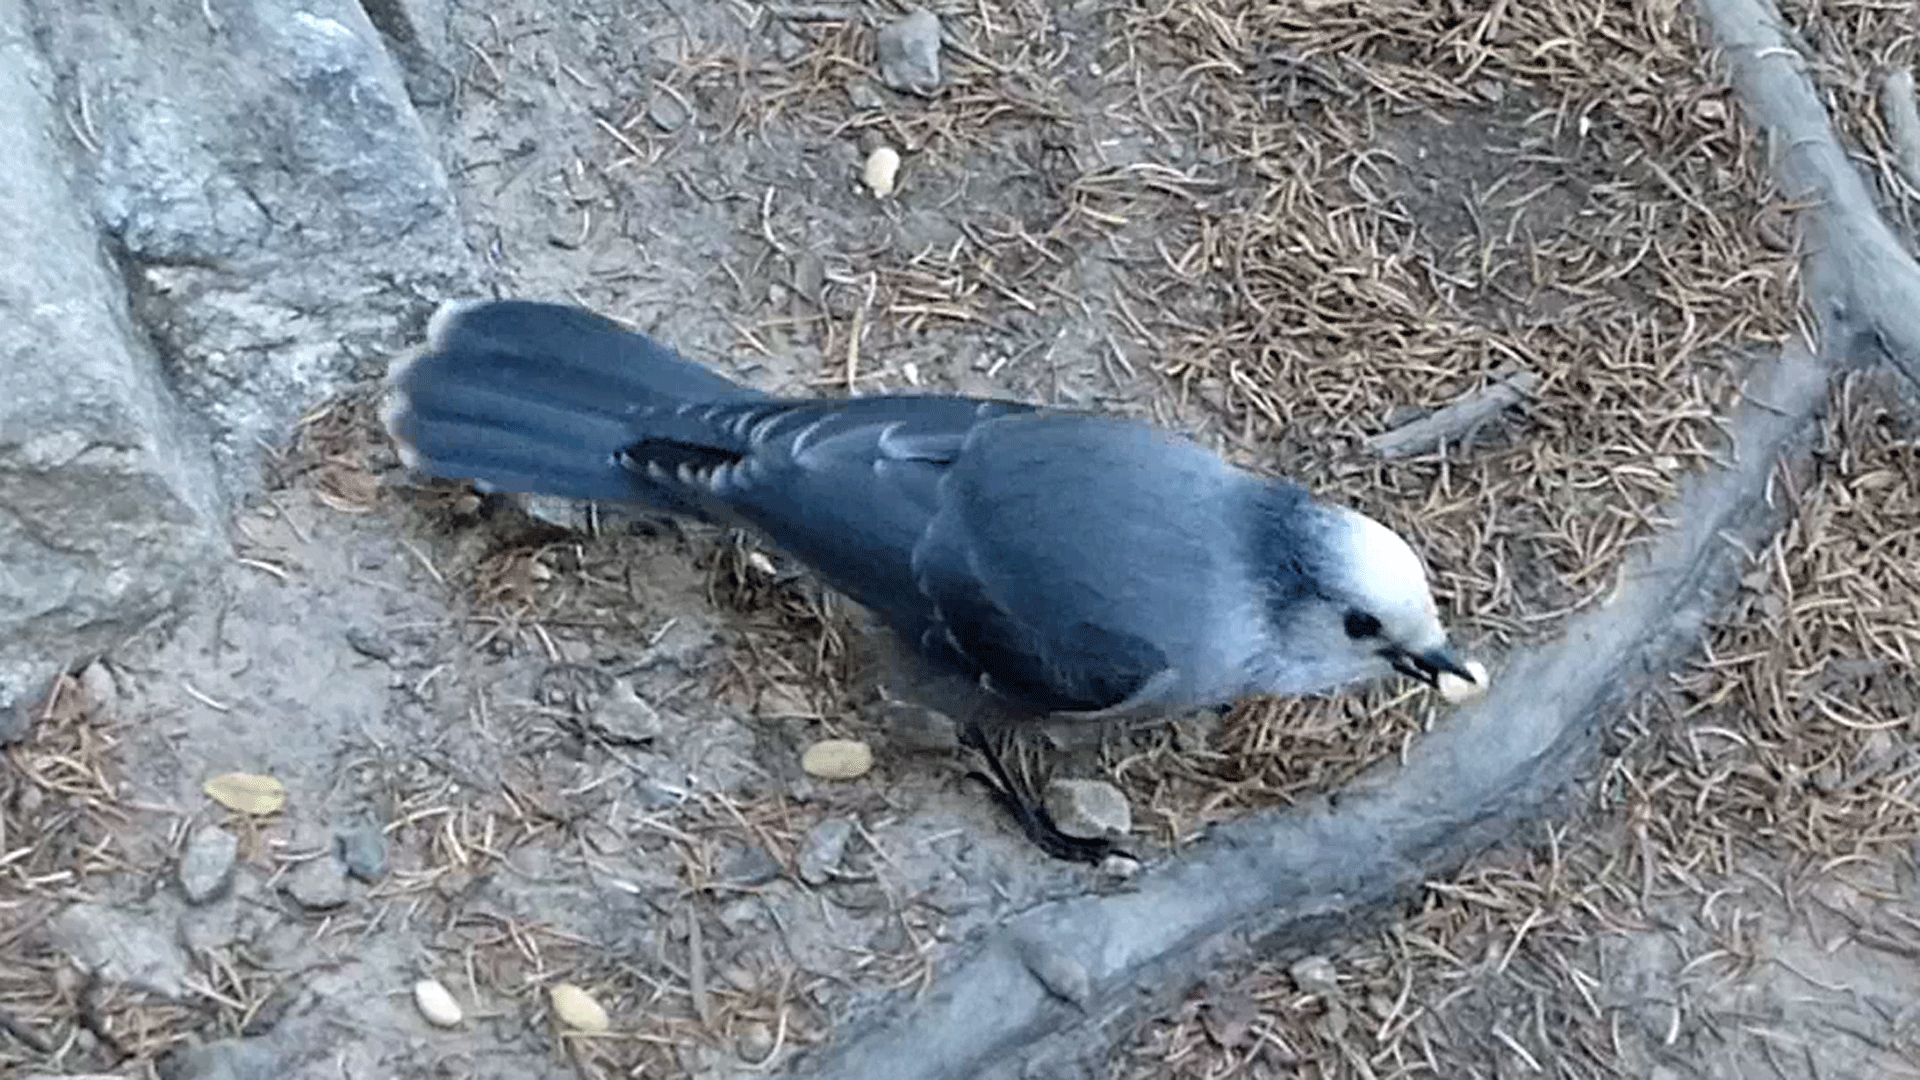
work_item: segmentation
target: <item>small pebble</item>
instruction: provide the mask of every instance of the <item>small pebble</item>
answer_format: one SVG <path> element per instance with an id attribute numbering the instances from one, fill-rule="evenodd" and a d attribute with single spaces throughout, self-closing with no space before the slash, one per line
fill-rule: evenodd
<path id="1" fill-rule="evenodd" d="M 1082 963 L 1058 949 L 1024 940 L 1019 947 L 1020 958 L 1028 970 L 1050 994 L 1073 1005 L 1084 1007 L 1090 995 L 1091 985 L 1090 975 Z"/>
<path id="2" fill-rule="evenodd" d="M 421 979 L 413 985 L 413 995 L 417 1008 L 430 1023 L 443 1028 L 449 1028 L 459 1025 L 463 1018 L 463 1012 L 451 993 L 445 986 L 433 979 Z"/>
<path id="3" fill-rule="evenodd" d="M 864 111 L 879 110 L 884 103 L 877 90 L 867 81 L 855 79 L 849 82 L 847 89 L 848 98 L 854 108 Z"/>
<path id="4" fill-rule="evenodd" d="M 1105 781 L 1061 778 L 1050 781 L 1045 794 L 1045 806 L 1060 831 L 1070 837 L 1089 839 L 1123 837 L 1131 830 L 1130 808 L 1123 793 Z"/>
<path id="5" fill-rule="evenodd" d="M 649 105 L 648 112 L 649 118 L 656 128 L 665 133 L 671 133 L 682 127 L 689 118 L 688 110 L 680 100 L 669 94 L 656 94 Z"/>
<path id="6" fill-rule="evenodd" d="M 1439 675 L 1438 690 L 1444 700 L 1450 703 L 1459 703 L 1484 695 L 1488 689 L 1488 672 L 1484 664 L 1476 660 L 1468 660 L 1464 665 L 1467 671 L 1474 676 L 1472 683 L 1446 671 Z"/>
<path id="7" fill-rule="evenodd" d="M 385 636 L 375 631 L 359 627 L 351 627 L 345 631 L 345 638 L 350 648 L 368 658 L 381 661 L 391 661 L 395 653 L 394 645 Z"/>
<path id="8" fill-rule="evenodd" d="M 593 707 L 592 723 L 601 734 L 616 744 L 629 745 L 647 743 L 660 737 L 665 730 L 665 721 L 657 709 L 637 692 L 629 678 L 617 678 Z"/>
<path id="9" fill-rule="evenodd" d="M 840 864 L 853 831 L 853 822 L 844 818 L 828 818 L 813 825 L 808 831 L 797 861 L 798 874 L 803 881 L 810 885 L 819 886 L 829 881 Z"/>
<path id="10" fill-rule="evenodd" d="M 549 990 L 550 1001 L 555 1014 L 564 1025 L 575 1030 L 591 1034 L 605 1033 L 610 1028 L 610 1019 L 602 1006 L 582 988 L 570 983 L 558 983 Z"/>
<path id="11" fill-rule="evenodd" d="M 111 715 L 118 698 L 118 687 L 111 673 L 104 663 L 96 661 L 81 671 L 77 679 L 85 693 L 90 711 L 97 715 Z"/>
<path id="12" fill-rule="evenodd" d="M 740 1026 L 736 1038 L 736 1054 L 748 1064 L 764 1062 L 774 1049 L 775 1043 L 774 1033 L 767 1024 L 757 1021 L 748 1021 Z"/>
<path id="13" fill-rule="evenodd" d="M 1327 957 L 1315 955 L 1303 958 L 1289 967 L 1289 974 L 1296 985 L 1302 992 L 1327 996 L 1337 995 L 1339 990 L 1336 970 L 1333 964 Z"/>
<path id="14" fill-rule="evenodd" d="M 882 146 L 872 151 L 866 159 L 863 175 L 864 182 L 877 198 L 888 198 L 893 194 L 901 161 L 899 153 L 890 147 Z"/>
<path id="15" fill-rule="evenodd" d="M 388 871 L 387 846 L 383 831 L 377 825 L 366 823 L 336 832 L 334 840 L 335 854 L 344 866 L 348 875 L 363 882 L 374 883 L 385 877 Z"/>
<path id="16" fill-rule="evenodd" d="M 310 860 L 300 865 L 287 875 L 280 888 L 300 906 L 310 911 L 327 911 L 340 907 L 346 903 L 348 896 L 343 867 L 333 858 L 329 856 Z"/>
<path id="17" fill-rule="evenodd" d="M 878 64 L 883 81 L 897 91 L 929 95 L 937 89 L 941 80 L 940 60 L 941 24 L 938 17 L 927 9 L 915 7 L 902 17 L 880 30 L 877 40 Z"/>
<path id="18" fill-rule="evenodd" d="M 730 884 L 750 888 L 765 885 L 779 878 L 783 870 L 783 865 L 760 845 L 756 844 L 740 850 L 726 865 L 726 876 Z"/>
<path id="19" fill-rule="evenodd" d="M 233 834 L 216 827 L 207 827 L 199 830 L 190 838 L 180 858 L 177 874 L 182 893 L 190 905 L 203 905 L 219 898 L 230 885 L 237 858 L 238 840 Z"/>
<path id="20" fill-rule="evenodd" d="M 24 740 L 33 728 L 35 713 L 31 697 L 11 697 L 4 686 L 0 686 L 0 746 L 10 745 Z"/>
<path id="21" fill-rule="evenodd" d="M 821 779 L 849 780 L 863 776 L 873 768 L 873 754 L 869 744 L 856 740 L 829 739 L 814 743 L 804 752 L 801 763 L 803 770 L 810 775 Z"/>

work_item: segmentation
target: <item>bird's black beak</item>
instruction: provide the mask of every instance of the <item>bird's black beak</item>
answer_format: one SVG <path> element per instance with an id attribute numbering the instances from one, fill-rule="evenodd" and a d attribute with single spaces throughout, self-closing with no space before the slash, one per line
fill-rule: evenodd
<path id="1" fill-rule="evenodd" d="M 1478 683 L 1475 678 L 1449 648 L 1443 646 L 1416 654 L 1395 645 L 1383 650 L 1383 655 L 1397 672 L 1437 688 L 1440 675 L 1445 673 L 1454 675 L 1471 683 Z"/>

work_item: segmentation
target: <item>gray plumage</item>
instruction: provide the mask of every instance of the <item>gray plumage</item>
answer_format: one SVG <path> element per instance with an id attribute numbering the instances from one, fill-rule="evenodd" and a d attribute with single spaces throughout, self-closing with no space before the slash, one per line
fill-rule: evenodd
<path id="1" fill-rule="evenodd" d="M 1314 500 L 1295 483 L 1252 475 L 1188 440 L 1130 420 L 962 396 L 892 395 L 846 399 L 770 397 L 741 386 L 595 314 L 547 304 L 505 301 L 447 305 L 432 319 L 425 348 L 395 364 L 389 379 L 388 426 L 408 466 L 435 477 L 473 480 L 490 489 L 640 503 L 687 516 L 752 527 L 834 587 L 877 613 L 933 670 L 975 682 L 1015 714 L 1133 717 L 1221 705 L 1255 693 L 1306 694 L 1397 671 L 1432 681 L 1441 670 L 1457 672 L 1418 557 L 1394 532 L 1355 511 Z"/>

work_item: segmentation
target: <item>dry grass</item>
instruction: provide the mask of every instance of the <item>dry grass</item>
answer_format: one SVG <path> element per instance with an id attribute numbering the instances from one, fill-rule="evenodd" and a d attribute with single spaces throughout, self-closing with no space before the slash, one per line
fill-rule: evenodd
<path id="1" fill-rule="evenodd" d="M 1163 242 L 1181 265 L 1212 268 L 1231 282 L 1231 304 L 1218 305 L 1218 276 L 1168 277 L 1152 309 L 1196 312 L 1189 325 L 1170 327 L 1167 373 L 1187 386 L 1220 379 L 1228 406 L 1265 458 L 1408 524 L 1428 555 L 1454 616 L 1478 637 L 1507 644 L 1551 631 L 1569 611 L 1604 594 L 1628 545 L 1649 533 L 1678 473 L 1710 463 L 1719 445 L 1714 428 L 1742 350 L 1783 337 L 1794 313 L 1792 262 L 1754 227 L 1769 190 L 1722 88 L 1704 75 L 1685 20 L 1653 21 L 1654 6 L 1593 3 L 1486 7 L 1443 18 L 1428 5 L 1362 4 L 1335 13 L 1269 4 L 1177 5 L 1153 29 L 1166 40 L 1193 43 L 1189 63 L 1219 72 L 1188 87 L 1199 114 L 1232 119 L 1224 149 L 1241 174 L 1233 197 Z M 1416 463 L 1383 465 L 1337 450 L 1518 366 L 1545 378 L 1525 420 Z"/>
<path id="2" fill-rule="evenodd" d="M 39 707 L 32 731 L 23 743 L 7 748 L 0 772 L 0 958 L 0 1060 L 0 1071 L 101 1053 L 109 1062 L 150 1059 L 180 1040 L 183 1032 L 203 1019 L 199 1008 L 137 993 L 90 977 L 63 956 L 45 947 L 40 936 L 49 921 L 66 905 L 111 897 L 117 886 L 158 853 L 141 849 L 150 838 L 130 827 L 143 809 L 124 805 L 118 752 L 120 719 L 102 710 L 76 679 L 62 678 Z"/>

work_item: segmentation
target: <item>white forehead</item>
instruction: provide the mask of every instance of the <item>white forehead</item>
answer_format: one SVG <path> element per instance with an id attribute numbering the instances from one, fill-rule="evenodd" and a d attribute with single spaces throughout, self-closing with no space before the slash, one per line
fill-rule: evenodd
<path id="1" fill-rule="evenodd" d="M 1409 544 L 1392 529 L 1364 514 L 1348 510 L 1349 584 L 1361 602 L 1392 631 L 1411 635 L 1438 619 L 1423 563 Z"/>

